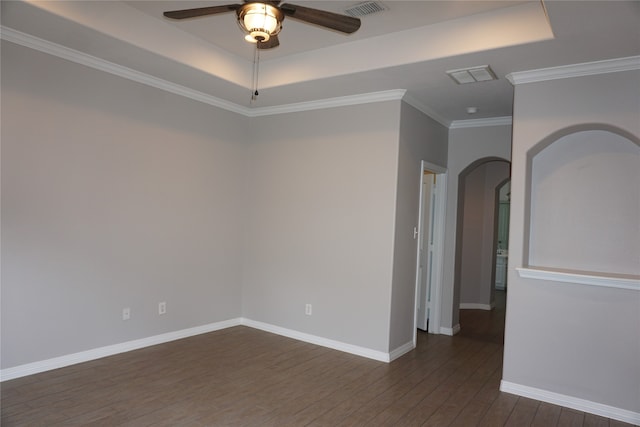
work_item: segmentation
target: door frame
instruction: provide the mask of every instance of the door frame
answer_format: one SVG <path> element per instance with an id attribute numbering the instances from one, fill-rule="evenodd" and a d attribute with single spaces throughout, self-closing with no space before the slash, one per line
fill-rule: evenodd
<path id="1" fill-rule="evenodd" d="M 419 210 L 419 227 L 420 233 L 416 232 L 418 239 L 418 250 L 417 269 L 418 273 L 416 279 L 418 284 L 416 298 L 416 324 L 417 328 L 423 331 L 428 331 L 429 316 L 431 310 L 430 303 L 431 275 L 433 256 L 434 209 L 435 205 L 434 200 L 436 195 L 435 186 L 437 182 L 437 175 L 429 171 L 423 171 L 422 192 L 419 198 L 420 205 Z"/>
<path id="2" fill-rule="evenodd" d="M 446 202 L 447 169 L 423 160 L 421 162 L 419 182 L 419 206 L 417 236 L 422 236 L 424 224 L 423 199 L 423 176 L 425 171 L 435 174 L 436 183 L 434 191 L 435 195 L 433 211 L 433 263 L 429 273 L 431 277 L 430 298 L 431 303 L 429 307 L 430 311 L 428 333 L 440 334 L 441 314 L 441 299 L 443 282 L 444 245 Z M 416 238 L 416 253 L 415 296 L 413 334 L 413 345 L 417 344 L 417 323 L 418 299 L 420 283 L 420 239 Z"/>

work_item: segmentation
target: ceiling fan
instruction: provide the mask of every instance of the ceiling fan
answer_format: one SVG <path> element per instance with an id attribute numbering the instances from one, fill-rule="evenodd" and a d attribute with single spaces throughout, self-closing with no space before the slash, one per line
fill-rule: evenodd
<path id="1" fill-rule="evenodd" d="M 247 0 L 242 4 L 234 4 L 170 11 L 164 12 L 164 16 L 173 19 L 183 19 L 231 12 L 236 11 L 238 24 L 244 33 L 246 40 L 257 44 L 257 49 L 270 49 L 279 45 L 278 34 L 282 28 L 282 21 L 287 17 L 344 33 L 349 34 L 358 30 L 361 24 L 360 19 L 331 12 L 287 3 L 283 4 L 279 1 L 255 1 Z"/>

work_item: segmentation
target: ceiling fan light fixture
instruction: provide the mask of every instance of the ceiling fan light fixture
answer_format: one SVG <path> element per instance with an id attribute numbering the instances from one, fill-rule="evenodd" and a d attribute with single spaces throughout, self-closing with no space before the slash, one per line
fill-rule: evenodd
<path id="1" fill-rule="evenodd" d="M 245 40 L 255 43 L 268 41 L 270 37 L 279 33 L 282 27 L 281 23 L 284 17 L 281 11 L 274 6 L 268 3 L 256 2 L 244 3 L 237 11 L 238 23 L 245 34 Z"/>

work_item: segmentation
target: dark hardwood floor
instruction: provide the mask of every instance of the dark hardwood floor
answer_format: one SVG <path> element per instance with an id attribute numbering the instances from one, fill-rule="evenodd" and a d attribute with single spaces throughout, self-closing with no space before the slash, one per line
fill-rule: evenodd
<path id="1" fill-rule="evenodd" d="M 543 426 L 623 426 L 627 424 L 500 392 L 504 311 L 504 303 L 491 312 L 464 310 L 461 314 L 462 333 L 454 337 L 418 333 L 418 348 L 389 364 L 370 360 L 245 327 L 236 327 L 5 382 L 1 384 L 2 426 Z"/>

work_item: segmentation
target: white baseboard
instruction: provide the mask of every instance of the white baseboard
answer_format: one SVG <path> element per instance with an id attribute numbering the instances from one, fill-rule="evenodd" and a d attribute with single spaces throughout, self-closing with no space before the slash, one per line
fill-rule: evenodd
<path id="1" fill-rule="evenodd" d="M 440 327 L 440 334 L 449 335 L 447 336 L 452 336 L 460 332 L 460 326 L 461 325 L 457 324 L 450 328 L 444 327 Z"/>
<path id="2" fill-rule="evenodd" d="M 76 364 L 98 359 L 109 356 L 142 348 L 214 331 L 240 325 L 241 319 L 237 318 L 167 333 L 117 344 L 107 346 L 71 354 L 0 370 L 0 381 L 5 381 Z"/>
<path id="3" fill-rule="evenodd" d="M 391 362 L 391 354 L 375 350 L 325 338 L 293 330 L 261 322 L 243 318 L 241 320 L 243 325 L 268 332 L 306 342 L 337 350 L 372 359 L 384 362 Z"/>
<path id="4" fill-rule="evenodd" d="M 149 337 L 71 354 L 0 370 L 0 382 L 93 360 L 146 347 L 240 325 L 246 326 L 283 336 L 379 361 L 390 362 L 410 351 L 415 347 L 412 341 L 388 353 L 374 350 L 300 332 L 244 318 L 236 318 L 229 320 Z"/>
<path id="5" fill-rule="evenodd" d="M 411 351 L 416 347 L 412 340 L 411 341 L 397 348 L 389 353 L 389 362 L 394 360 Z"/>
<path id="6" fill-rule="evenodd" d="M 470 303 L 460 303 L 459 308 L 462 309 L 472 309 L 485 310 L 489 311 L 495 308 L 495 303 L 490 304 Z"/>
<path id="7" fill-rule="evenodd" d="M 509 393 L 545 402 L 565 407 L 632 424 L 640 426 L 640 413 L 627 410 L 582 399 L 532 387 L 517 384 L 502 380 L 500 386 L 500 391 Z"/>

